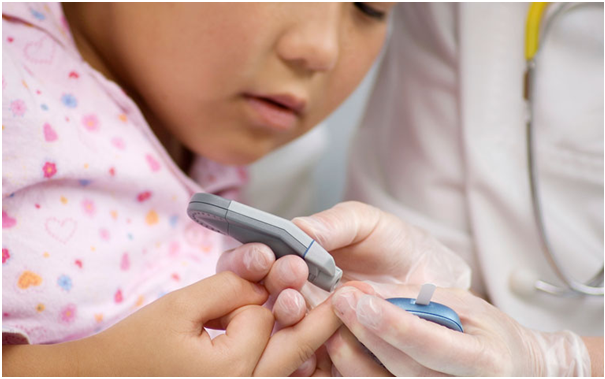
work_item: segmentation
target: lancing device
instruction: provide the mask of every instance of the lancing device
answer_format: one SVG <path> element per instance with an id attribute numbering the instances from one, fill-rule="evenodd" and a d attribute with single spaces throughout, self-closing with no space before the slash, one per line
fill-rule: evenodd
<path id="1" fill-rule="evenodd" d="M 336 266 L 333 257 L 319 244 L 290 221 L 237 202 L 207 193 L 196 193 L 191 199 L 187 211 L 188 216 L 201 225 L 209 229 L 232 237 L 242 243 L 260 242 L 271 248 L 277 258 L 290 254 L 298 255 L 307 263 L 309 270 L 308 280 L 320 288 L 331 292 L 342 277 L 342 270 Z"/>

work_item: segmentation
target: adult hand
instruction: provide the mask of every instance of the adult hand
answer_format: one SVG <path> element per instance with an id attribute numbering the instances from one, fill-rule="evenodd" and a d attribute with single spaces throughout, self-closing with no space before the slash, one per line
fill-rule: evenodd
<path id="1" fill-rule="evenodd" d="M 424 232 L 402 221 L 396 217 L 368 205 L 356 202 L 345 202 L 337 205 L 331 209 L 308 217 L 293 219 L 295 223 L 333 255 L 338 266 L 344 270 L 343 283 L 350 279 L 397 283 L 420 283 L 431 282 L 441 286 L 468 288 L 470 284 L 470 269 L 462 259 Z M 230 270 L 249 280 L 264 280 L 265 286 L 270 290 L 272 298 L 276 299 L 273 313 L 281 327 L 295 325 L 305 314 L 305 303 L 299 291 L 306 282 L 309 270 L 303 260 L 295 256 L 285 256 L 276 261 L 274 255 L 269 248 L 261 244 L 247 244 L 222 255 L 216 270 Z M 314 305 L 328 297 L 325 292 L 318 290 L 313 293 L 307 292 L 308 300 Z M 296 374 L 302 376 L 312 372 L 317 358 L 313 357 Z M 257 264 L 256 259 L 272 266 L 268 275 L 266 266 Z"/>
<path id="2" fill-rule="evenodd" d="M 334 366 L 343 376 L 360 376 L 385 374 L 385 370 L 375 362 L 352 337 L 353 336 L 370 349 L 391 373 L 400 376 L 577 376 L 590 375 L 590 359 L 585 345 L 580 337 L 569 331 L 554 333 L 539 332 L 525 328 L 492 305 L 464 290 L 437 288 L 432 300 L 454 309 L 460 317 L 465 333 L 456 332 L 413 315 L 384 300 L 389 297 L 416 297 L 421 286 L 389 285 L 376 285 L 374 289 L 343 287 L 333 295 L 332 301 L 336 314 L 340 317 L 349 330 L 343 328 L 328 342 L 327 347 Z"/>
<path id="3" fill-rule="evenodd" d="M 470 288 L 471 271 L 467 264 L 458 256 L 427 233 L 401 220 L 395 216 L 363 203 L 355 202 L 343 202 L 330 209 L 308 217 L 297 218 L 292 221 L 333 255 L 338 266 L 344 271 L 343 280 L 369 280 L 377 282 L 398 283 L 412 283 L 423 284 L 429 282 L 441 287 Z"/>
<path id="4" fill-rule="evenodd" d="M 424 284 L 430 282 L 443 287 L 469 288 L 470 284 L 470 269 L 462 259 L 425 232 L 404 222 L 395 216 L 368 205 L 357 202 L 345 202 L 312 216 L 296 218 L 292 221 L 330 252 L 338 265 L 344 272 L 342 281 L 353 280 L 370 280 L 379 282 Z M 217 272 L 231 270 L 247 280 L 256 281 L 264 279 L 264 283 L 275 300 L 274 314 L 279 324 L 286 326 L 296 324 L 304 315 L 304 301 L 299 291 L 305 283 L 309 270 L 302 259 L 296 256 L 285 256 L 276 261 L 274 255 L 267 246 L 255 243 L 243 245 L 222 255 L 217 266 Z M 325 300 L 326 294 L 322 293 L 321 300 Z M 283 291 L 288 288 L 298 291 Z"/>

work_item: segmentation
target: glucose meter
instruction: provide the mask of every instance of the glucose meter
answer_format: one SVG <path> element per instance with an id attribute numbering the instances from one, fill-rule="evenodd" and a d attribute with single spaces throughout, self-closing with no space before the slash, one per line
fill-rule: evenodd
<path id="1" fill-rule="evenodd" d="M 443 326 L 458 332 L 463 332 L 463 328 L 459 317 L 454 310 L 442 304 L 430 301 L 436 288 L 435 284 L 427 283 L 422 286 L 416 299 L 410 298 L 387 298 L 385 300 L 412 314 L 417 316 L 423 319 Z M 375 361 L 386 368 L 382 362 L 364 345 L 362 345 Z"/>

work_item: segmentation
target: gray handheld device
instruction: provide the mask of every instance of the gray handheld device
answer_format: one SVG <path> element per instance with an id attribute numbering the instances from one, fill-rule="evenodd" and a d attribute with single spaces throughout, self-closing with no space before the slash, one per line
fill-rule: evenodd
<path id="1" fill-rule="evenodd" d="M 336 266 L 333 257 L 315 241 L 290 221 L 231 200 L 207 193 L 196 193 L 191 199 L 187 211 L 188 216 L 201 225 L 211 230 L 230 236 L 242 243 L 260 242 L 270 247 L 277 258 L 290 254 L 298 255 L 307 263 L 309 270 L 308 281 L 327 291 L 332 291 L 341 278 L 342 270 Z"/>

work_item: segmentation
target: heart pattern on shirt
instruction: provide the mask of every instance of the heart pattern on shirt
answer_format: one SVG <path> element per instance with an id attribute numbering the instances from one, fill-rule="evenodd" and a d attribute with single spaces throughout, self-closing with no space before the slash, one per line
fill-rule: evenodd
<path id="1" fill-rule="evenodd" d="M 42 282 L 42 278 L 38 275 L 30 271 L 24 271 L 20 276 L 18 280 L 18 287 L 22 289 L 26 289 L 30 287 L 31 286 L 39 286 Z"/>
<path id="2" fill-rule="evenodd" d="M 43 36 L 41 39 L 35 42 L 31 42 L 27 43 L 24 49 L 24 56 L 30 61 L 34 63 L 43 64 L 50 64 L 53 59 L 55 51 L 55 43 L 47 36 Z"/>
<path id="3" fill-rule="evenodd" d="M 76 221 L 70 218 L 67 218 L 61 221 L 54 217 L 48 218 L 45 223 L 45 227 L 48 234 L 57 240 L 65 244 L 69 241 L 76 231 L 77 225 Z"/>
<path id="4" fill-rule="evenodd" d="M 3 229 L 7 228 L 11 228 L 15 226 L 17 222 L 18 221 L 14 218 L 10 217 L 7 213 L 8 212 L 3 211 L 2 214 L 2 227 Z"/>

